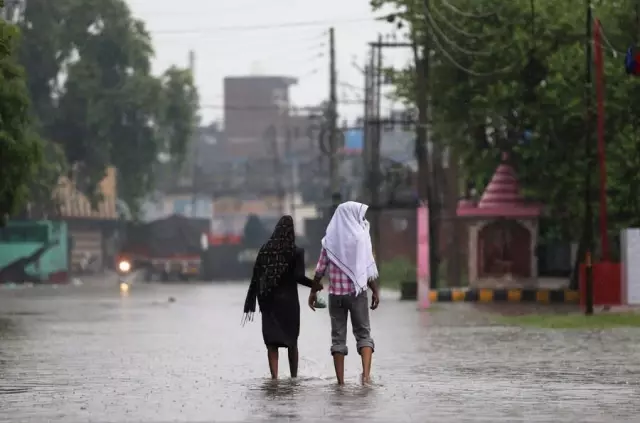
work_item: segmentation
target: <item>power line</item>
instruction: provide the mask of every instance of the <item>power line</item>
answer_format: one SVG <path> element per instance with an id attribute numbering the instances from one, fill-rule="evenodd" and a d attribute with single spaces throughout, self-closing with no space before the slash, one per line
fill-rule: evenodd
<path id="1" fill-rule="evenodd" d="M 250 9 L 255 12 L 256 8 L 260 6 L 266 6 L 272 9 L 274 6 L 274 0 L 267 2 L 258 0 L 252 4 L 236 5 L 230 8 L 214 6 L 214 9 L 210 10 L 195 10 L 192 8 L 189 10 L 178 10 L 178 11 L 166 9 L 144 9 L 136 10 L 136 15 L 155 16 L 166 16 L 170 17 L 181 16 L 194 16 L 212 12 L 218 15 L 220 14 L 232 12 L 241 12 L 246 13 L 248 9 Z M 233 3 L 241 3 L 240 1 L 236 0 Z M 280 6 L 286 6 L 286 4 L 282 4 Z M 135 10 L 130 5 L 130 9 Z M 154 0 L 154 3 L 158 1 Z"/>
<path id="2" fill-rule="evenodd" d="M 343 87 L 348 88 L 353 91 L 358 91 L 356 92 L 362 93 L 364 92 L 364 88 L 347 82 L 339 81 L 338 84 L 339 85 Z"/>
<path id="3" fill-rule="evenodd" d="M 314 75 L 320 72 L 320 68 L 315 68 L 307 72 L 305 72 L 298 76 L 299 79 Z M 324 57 L 325 55 L 321 56 Z"/>
<path id="4" fill-rule="evenodd" d="M 273 111 L 278 109 L 282 110 L 283 108 L 275 105 L 271 106 L 259 105 L 243 105 L 239 106 L 219 104 L 201 104 L 200 107 L 202 109 L 225 110 L 244 111 L 266 111 L 268 110 Z M 322 106 L 304 107 L 299 107 L 292 106 L 284 109 L 293 110 L 307 110 L 320 109 Z M 364 103 L 361 101 L 356 101 L 344 100 L 338 102 L 338 105 L 360 105 Z"/>
<path id="5" fill-rule="evenodd" d="M 380 18 L 369 17 L 367 18 L 359 18 L 326 20 L 287 22 L 258 25 L 236 26 L 224 26 L 194 29 L 160 30 L 148 30 L 152 34 L 166 34 L 170 35 L 193 34 L 197 34 L 214 32 L 233 31 L 273 30 L 278 29 L 298 28 L 302 27 L 335 26 L 341 24 L 355 24 L 365 22 L 374 22 Z"/>
<path id="6" fill-rule="evenodd" d="M 488 34 L 477 34 L 471 33 L 459 28 L 452 23 L 439 11 L 437 7 L 431 7 L 429 10 L 439 17 L 441 21 L 445 23 L 448 27 L 458 34 L 468 38 L 476 38 L 474 39 L 484 38 L 488 37 Z"/>
<path id="7" fill-rule="evenodd" d="M 443 13 L 439 11 L 437 7 L 429 7 L 425 12 L 426 17 L 430 21 L 432 29 L 434 29 L 444 40 L 448 44 L 464 54 L 468 55 L 483 56 L 489 56 L 493 54 L 493 51 L 474 51 L 461 46 L 447 36 L 446 33 L 438 23 L 439 21 L 444 23 L 455 32 L 464 37 L 475 39 L 482 39 L 486 40 L 491 37 L 497 35 L 496 33 L 486 34 L 475 34 L 469 33 L 455 26 Z M 507 45 L 502 45 L 499 49 L 503 51 L 512 47 L 517 43 L 517 39 L 513 38 Z M 532 14 L 530 20 L 532 26 L 533 24 L 534 18 Z M 434 14 L 440 17 L 440 19 L 434 18 Z"/>
<path id="8" fill-rule="evenodd" d="M 441 0 L 442 4 L 453 12 L 461 16 L 466 18 L 477 19 L 483 19 L 491 17 L 498 16 L 498 12 L 489 12 L 482 14 L 476 14 L 465 12 L 453 5 L 447 0 Z"/>
<path id="9" fill-rule="evenodd" d="M 514 69 L 515 64 L 510 65 L 506 67 L 495 71 L 489 72 L 477 72 L 466 67 L 457 61 L 446 49 L 442 44 L 438 38 L 434 36 L 432 39 L 440 53 L 455 67 L 459 70 L 473 76 L 480 77 L 486 77 L 508 72 Z"/>
<path id="10" fill-rule="evenodd" d="M 460 46 L 454 41 L 450 39 L 432 17 L 429 9 L 425 11 L 425 15 L 430 24 L 431 28 L 435 30 L 436 34 L 439 34 L 445 42 L 456 49 L 464 54 L 468 55 L 477 56 L 487 56 L 491 55 L 491 52 L 483 51 L 472 51 Z"/>
<path id="11" fill-rule="evenodd" d="M 431 32 L 433 41 L 439 52 L 444 56 L 447 61 L 459 70 L 470 75 L 480 77 L 485 77 L 508 72 L 514 69 L 515 63 L 504 68 L 489 72 L 478 72 L 468 68 L 455 59 L 453 55 L 447 50 L 440 40 L 441 38 L 449 45 L 459 51 L 468 56 L 490 56 L 493 52 L 485 51 L 473 51 L 463 47 L 448 37 L 432 16 L 431 11 L 435 10 L 437 14 L 441 17 L 442 21 L 447 23 L 449 27 L 456 28 L 457 32 L 467 36 L 467 33 L 457 28 L 452 24 L 434 7 L 426 7 L 424 13 L 430 25 L 429 31 Z M 474 14 L 465 12 L 454 6 L 446 0 L 441 0 L 441 3 L 459 15 L 469 18 L 481 19 L 493 16 L 498 16 L 496 12 L 484 14 Z M 474 34 L 468 34 L 472 39 Z M 512 42 L 509 47 L 513 45 Z"/>
<path id="12" fill-rule="evenodd" d="M 310 36 L 302 36 L 288 37 L 289 41 L 284 45 L 278 37 L 266 36 L 257 37 L 251 33 L 250 38 L 240 37 L 235 37 L 230 41 L 228 33 L 219 33 L 205 34 L 198 36 L 199 39 L 206 38 L 208 42 L 207 47 L 208 51 L 211 50 L 214 54 L 219 51 L 225 51 L 229 49 L 241 50 L 247 48 L 270 48 L 275 50 L 284 48 L 288 49 L 292 47 L 307 47 L 326 46 L 326 36 L 325 31 L 321 32 L 313 30 Z M 194 41 L 189 38 L 161 38 L 163 43 L 172 42 L 177 42 L 182 43 Z M 308 45 L 315 44 L 312 46 Z"/>
<path id="13" fill-rule="evenodd" d="M 613 52 L 615 58 L 617 54 L 619 54 L 623 56 L 627 53 L 617 50 L 610 41 L 605 32 L 601 24 L 600 30 L 601 36 L 604 43 L 600 43 L 601 46 Z M 593 22 L 595 23 L 596 19 L 594 17 Z"/>
<path id="14" fill-rule="evenodd" d="M 273 51 L 265 51 L 264 54 L 252 55 L 251 58 L 254 62 L 268 62 L 273 60 L 277 60 L 290 66 L 291 65 L 303 63 L 314 64 L 320 59 L 326 56 L 326 53 L 320 49 L 326 46 L 323 45 L 318 45 L 305 49 L 307 54 L 300 53 L 301 46 L 293 50 L 280 48 Z M 224 58 L 233 57 L 230 55 L 223 55 Z"/>
<path id="15" fill-rule="evenodd" d="M 272 50 L 266 49 L 263 51 L 255 49 L 250 52 L 258 51 L 248 56 L 246 52 L 224 52 L 216 54 L 212 57 L 206 57 L 207 60 L 199 61 L 205 65 L 209 65 L 219 63 L 221 59 L 228 60 L 229 58 L 234 59 L 245 59 L 249 58 L 254 63 L 266 63 L 278 61 L 285 65 L 289 66 L 301 64 L 313 64 L 326 55 L 320 48 L 325 46 L 315 46 L 311 47 L 297 46 L 288 49 L 281 47 Z M 210 50 L 205 50 L 201 54 L 209 54 Z"/>

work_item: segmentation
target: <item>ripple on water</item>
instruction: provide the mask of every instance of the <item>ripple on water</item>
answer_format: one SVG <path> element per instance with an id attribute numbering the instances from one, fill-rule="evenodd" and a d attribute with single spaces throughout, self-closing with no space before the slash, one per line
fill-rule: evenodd
<path id="1" fill-rule="evenodd" d="M 327 312 L 302 310 L 299 379 L 287 379 L 286 353 L 280 353 L 281 381 L 269 381 L 265 349 L 261 342 L 259 317 L 242 329 L 238 323 L 247 285 L 226 284 L 218 286 L 140 286 L 125 300 L 111 290 L 86 290 L 69 297 L 58 294 L 47 297 L 40 292 L 37 302 L 25 295 L 0 299 L 0 310 L 12 310 L 0 319 L 0 391 L 1 421 L 121 421 L 303 421 L 432 422 L 437 423 L 483 421 L 490 422 L 633 421 L 640 412 L 640 356 L 637 352 L 640 331 L 630 329 L 606 331 L 556 331 L 502 327 L 489 324 L 483 310 L 468 304 L 444 305 L 434 313 L 417 313 L 414 306 L 385 299 L 380 309 L 372 313 L 372 326 L 377 348 L 374 358 L 374 386 L 359 385 L 360 363 L 350 334 L 346 387 L 335 386 L 329 347 L 329 324 Z M 169 296 L 179 300 L 167 305 Z"/>

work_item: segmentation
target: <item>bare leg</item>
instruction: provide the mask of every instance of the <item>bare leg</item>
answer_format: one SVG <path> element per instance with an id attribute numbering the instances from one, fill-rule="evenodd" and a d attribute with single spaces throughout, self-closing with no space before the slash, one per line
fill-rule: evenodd
<path id="1" fill-rule="evenodd" d="M 343 354 L 335 353 L 333 355 L 334 366 L 337 380 L 339 385 L 344 385 L 344 363 L 345 357 Z"/>
<path id="2" fill-rule="evenodd" d="M 367 293 L 363 293 L 353 300 L 351 311 L 351 319 L 354 335 L 356 339 L 358 351 L 361 357 L 362 365 L 362 383 L 366 384 L 370 383 L 370 376 L 372 360 L 372 355 L 374 351 L 374 342 L 371 336 L 369 313 L 369 305 Z"/>
<path id="3" fill-rule="evenodd" d="M 269 367 L 272 379 L 275 380 L 278 378 L 278 358 L 279 360 L 278 348 L 274 347 L 267 347 Z"/>
<path id="4" fill-rule="evenodd" d="M 361 347 L 360 352 L 361 358 L 363 371 L 362 376 L 362 383 L 366 384 L 370 382 L 370 374 L 371 370 L 372 360 L 373 349 L 370 347 Z"/>
<path id="5" fill-rule="evenodd" d="M 297 344 L 295 347 L 291 348 L 288 349 L 288 356 L 290 372 L 292 378 L 296 378 L 298 374 L 298 365 L 299 357 Z"/>
<path id="6" fill-rule="evenodd" d="M 341 296 L 329 295 L 329 312 L 331 319 L 331 336 L 332 342 L 331 351 L 333 358 L 337 381 L 339 385 L 344 385 L 344 363 L 345 357 L 348 353 L 347 342 L 347 329 L 348 309 L 345 305 L 345 298 Z"/>

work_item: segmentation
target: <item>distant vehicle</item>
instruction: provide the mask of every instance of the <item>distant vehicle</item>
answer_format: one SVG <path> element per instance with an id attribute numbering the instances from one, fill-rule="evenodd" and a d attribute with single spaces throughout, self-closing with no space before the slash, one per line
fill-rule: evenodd
<path id="1" fill-rule="evenodd" d="M 173 215 L 167 218 L 157 220 L 147 223 L 138 223 L 130 224 L 127 228 L 125 238 L 117 258 L 116 267 L 120 270 L 127 268 L 126 272 L 143 271 L 145 280 L 184 281 L 201 279 L 203 271 L 202 257 L 209 247 L 208 236 L 210 222 L 206 219 L 198 219 L 188 218 L 181 215 Z"/>

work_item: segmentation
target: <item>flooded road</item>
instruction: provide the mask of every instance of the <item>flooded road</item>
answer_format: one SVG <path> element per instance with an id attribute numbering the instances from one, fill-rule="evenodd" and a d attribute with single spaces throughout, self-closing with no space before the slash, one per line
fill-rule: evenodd
<path id="1" fill-rule="evenodd" d="M 286 362 L 280 362 L 282 381 L 270 383 L 259 320 L 242 328 L 240 324 L 246 286 L 237 284 L 197 285 L 143 285 L 134 287 L 125 298 L 114 287 L 96 286 L 0 290 L 0 422 L 60 422 L 83 421 L 106 422 L 318 421 L 385 422 L 640 422 L 640 330 L 622 329 L 603 331 L 553 331 L 496 326 L 472 304 L 440 304 L 431 312 L 416 312 L 414 304 L 383 297 L 380 308 L 372 314 L 373 335 L 376 342 L 372 387 L 358 386 L 359 358 L 354 354 L 347 357 L 347 386 L 341 389 L 335 386 L 329 347 L 329 319 L 326 309 L 314 313 L 303 306 L 300 345 L 300 379 L 288 380 Z M 355 350 L 352 336 L 348 345 Z"/>

